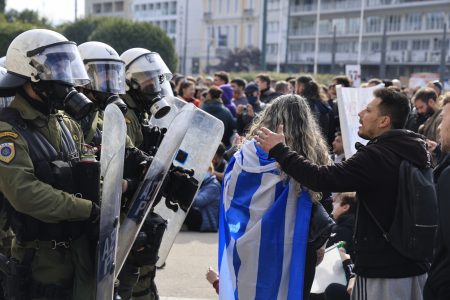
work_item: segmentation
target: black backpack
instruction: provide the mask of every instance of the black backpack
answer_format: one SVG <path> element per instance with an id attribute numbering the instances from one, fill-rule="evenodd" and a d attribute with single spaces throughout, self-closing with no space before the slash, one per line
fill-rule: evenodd
<path id="1" fill-rule="evenodd" d="M 371 217 L 383 233 L 383 237 L 400 253 L 404 256 L 416 261 L 431 261 L 433 255 L 434 241 L 438 223 L 438 209 L 437 198 L 433 179 L 432 168 L 428 167 L 421 169 L 412 164 L 408 160 L 403 160 L 400 165 L 398 187 L 397 204 L 392 225 L 388 232 L 385 231 L 365 203 L 361 201 Z"/>

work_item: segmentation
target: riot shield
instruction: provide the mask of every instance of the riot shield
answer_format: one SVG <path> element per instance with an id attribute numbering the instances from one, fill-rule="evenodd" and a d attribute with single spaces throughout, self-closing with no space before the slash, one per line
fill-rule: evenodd
<path id="1" fill-rule="evenodd" d="M 187 102 L 177 97 L 171 96 L 167 96 L 164 98 L 170 106 L 171 108 L 169 112 L 163 117 L 158 119 L 153 116 L 150 119 L 150 124 L 154 126 L 158 126 L 160 128 L 168 128 L 170 124 L 178 113 L 187 103 Z"/>
<path id="2" fill-rule="evenodd" d="M 189 127 L 192 125 L 195 107 L 191 104 L 186 104 L 178 113 L 169 127 L 165 137 L 162 141 L 156 154 L 153 159 L 145 176 L 134 195 L 125 217 L 122 222 L 119 232 L 119 241 L 117 255 L 117 267 L 114 275 L 117 277 L 121 269 L 142 226 L 144 221 L 150 210 L 152 204 L 159 192 L 173 160 L 182 141 Z"/>
<path id="3" fill-rule="evenodd" d="M 164 234 L 161 245 L 159 249 L 157 266 L 162 266 L 167 257 L 177 235 L 180 230 L 197 191 L 203 180 L 215 154 L 222 138 L 224 130 L 224 125 L 220 120 L 195 107 L 195 113 L 183 140 L 180 145 L 177 157 L 173 162 L 173 166 L 178 166 L 184 169 L 190 169 L 194 170 L 193 178 L 197 181 L 198 185 L 193 193 L 189 194 L 186 187 L 186 191 L 189 195 L 188 204 L 184 203 L 180 205 L 180 209 L 173 209 L 171 204 L 163 198 L 154 208 L 154 212 L 161 216 L 163 219 L 167 220 L 167 229 Z M 182 105 L 184 101 L 176 98 L 170 100 L 175 105 Z M 158 122 L 166 122 L 170 115 L 158 120 Z M 161 124 L 155 123 L 154 125 L 161 126 Z"/>
<path id="4" fill-rule="evenodd" d="M 125 149 L 126 132 L 127 132 L 125 120 L 123 115 L 119 108 L 115 105 L 108 105 L 104 113 L 101 155 L 101 176 L 103 180 L 101 203 L 101 207 L 99 237 L 99 241 L 96 264 L 97 268 L 96 277 L 96 299 L 100 299 L 111 300 L 113 297 L 115 263 L 116 259 L 117 237 L 121 202 L 123 173 Z"/>

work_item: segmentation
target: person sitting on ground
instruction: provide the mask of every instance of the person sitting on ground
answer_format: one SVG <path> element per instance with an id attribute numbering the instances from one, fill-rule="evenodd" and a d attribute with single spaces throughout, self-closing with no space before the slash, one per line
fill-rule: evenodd
<path id="1" fill-rule="evenodd" d="M 213 173 L 216 177 L 219 182 L 222 183 L 223 179 L 223 177 L 227 163 L 227 162 L 224 158 L 224 156 L 226 149 L 225 145 L 222 143 L 220 143 L 218 148 L 214 156 L 212 161 L 213 163 L 214 171 Z"/>
<path id="2" fill-rule="evenodd" d="M 213 165 L 211 164 L 198 192 L 190 209 L 186 217 L 185 222 L 189 230 L 193 231 L 208 232 L 216 232 L 218 228 L 219 208 L 221 185 L 213 174 L 214 170 Z"/>

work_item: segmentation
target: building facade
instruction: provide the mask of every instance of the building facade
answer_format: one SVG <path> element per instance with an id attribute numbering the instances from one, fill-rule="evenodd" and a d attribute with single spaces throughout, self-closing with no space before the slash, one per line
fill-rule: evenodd
<path id="1" fill-rule="evenodd" d="M 131 10 L 131 0 L 85 0 L 85 16 L 117 17 L 130 18 L 132 17 Z"/>
<path id="2" fill-rule="evenodd" d="M 385 63 L 386 77 L 408 76 L 415 72 L 431 72 L 438 73 L 441 60 L 441 56 L 444 28 L 446 24 L 448 32 L 450 21 L 450 0 L 322 0 L 318 11 L 318 0 L 290 0 L 289 18 L 287 46 L 288 50 L 285 62 L 287 70 L 312 72 L 315 54 L 315 38 L 317 17 L 319 12 L 319 28 L 318 71 L 324 73 L 329 73 L 333 70 L 342 72 L 346 64 L 356 64 L 358 59 L 359 46 L 359 35 L 361 24 L 361 14 L 363 14 L 363 25 L 360 62 L 362 69 L 362 77 L 379 77 L 381 68 Z M 449 41 L 447 37 L 446 48 L 446 64 L 450 66 Z M 334 31 L 337 37 L 333 40 Z M 334 64 L 332 58 L 334 52 Z"/>

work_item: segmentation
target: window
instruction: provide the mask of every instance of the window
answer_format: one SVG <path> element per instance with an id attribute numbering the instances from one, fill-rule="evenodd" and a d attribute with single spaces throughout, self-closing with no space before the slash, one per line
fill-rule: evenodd
<path id="1" fill-rule="evenodd" d="M 97 4 L 93 4 L 93 12 L 94 14 L 98 14 L 101 13 L 101 4 L 99 3 L 95 3 Z M 137 4 L 135 7 L 135 10 L 137 10 L 136 8 Z"/>
<path id="2" fill-rule="evenodd" d="M 347 32 L 350 34 L 354 34 L 359 33 L 360 27 L 360 19 L 358 18 L 349 18 L 348 21 L 348 28 Z"/>
<path id="3" fill-rule="evenodd" d="M 381 18 L 377 16 L 370 16 L 372 17 L 368 17 L 366 21 L 366 26 L 365 31 L 368 33 L 374 33 L 381 32 L 381 27 L 382 21 L 381 23 Z"/>
<path id="4" fill-rule="evenodd" d="M 406 16 L 405 29 L 407 31 L 411 31 L 420 30 L 422 26 L 422 17 L 420 13 L 413 13 L 415 14 L 410 14 Z"/>
<path id="5" fill-rule="evenodd" d="M 426 14 L 426 28 L 427 30 L 442 29 L 444 25 L 445 20 L 445 16 L 446 17 L 444 12 L 432 12 Z"/>
<path id="6" fill-rule="evenodd" d="M 277 55 L 278 51 L 278 44 L 267 44 L 267 53 L 271 55 Z"/>
<path id="7" fill-rule="evenodd" d="M 231 0 L 225 0 L 227 1 L 226 4 L 227 10 L 226 8 L 228 14 L 229 12 L 230 14 Z"/>
<path id="8" fill-rule="evenodd" d="M 146 11 L 147 9 L 147 5 L 145 4 L 141 4 L 141 9 L 142 11 Z"/>
<path id="9" fill-rule="evenodd" d="M 393 40 L 392 42 L 391 40 L 391 45 L 390 49 L 393 51 L 407 50 L 408 45 L 408 41 L 404 40 Z"/>
<path id="10" fill-rule="evenodd" d="M 234 10 L 236 14 L 237 13 L 239 9 L 239 0 L 235 0 Z"/>
<path id="11" fill-rule="evenodd" d="M 173 2 L 170 3 L 170 9 L 169 7 L 170 12 L 168 12 L 172 15 L 176 15 L 177 13 L 177 3 L 173 1 Z"/>
<path id="12" fill-rule="evenodd" d="M 380 46 L 380 42 L 378 41 L 372 41 L 371 44 L 371 48 L 370 48 L 372 52 L 379 52 L 381 48 Z"/>
<path id="13" fill-rule="evenodd" d="M 401 16 L 399 15 L 390 15 L 392 16 L 387 16 L 387 26 L 386 30 L 390 32 L 397 32 L 401 30 Z"/>
<path id="14" fill-rule="evenodd" d="M 175 20 L 171 20 L 169 24 L 169 26 L 168 33 L 173 34 L 175 34 L 176 30 L 176 22 Z"/>
<path id="15" fill-rule="evenodd" d="M 113 9 L 117 12 L 121 12 L 124 11 L 124 3 L 123 1 L 119 1 L 114 3 L 115 9 Z"/>
<path id="16" fill-rule="evenodd" d="M 324 53 L 331 53 L 332 51 L 332 42 L 330 41 L 321 41 L 319 44 L 319 52 Z"/>
<path id="17" fill-rule="evenodd" d="M 107 13 L 111 13 L 112 11 L 113 5 L 112 7 L 112 2 L 106 2 L 108 3 L 103 3 L 103 12 Z"/>
<path id="18" fill-rule="evenodd" d="M 332 24 L 331 28 L 335 28 L 333 27 L 336 26 L 336 32 L 337 34 L 341 34 L 345 33 L 346 21 L 346 19 L 342 18 L 338 19 L 334 19 L 332 20 Z"/>
<path id="19" fill-rule="evenodd" d="M 268 33 L 278 33 L 279 29 L 279 22 L 277 21 L 273 21 L 275 22 L 268 22 L 267 25 L 267 29 Z"/>
<path id="20" fill-rule="evenodd" d="M 303 42 L 303 51 L 306 52 L 314 52 L 315 46 L 315 42 L 313 41 L 307 41 Z"/>
<path id="21" fill-rule="evenodd" d="M 253 38 L 252 30 L 252 26 L 253 25 L 249 24 L 247 26 L 247 46 L 252 46 L 252 36 Z"/>
<path id="22" fill-rule="evenodd" d="M 168 2 L 164 2 L 162 6 L 162 15 L 168 15 L 169 11 L 169 4 Z"/>
<path id="23" fill-rule="evenodd" d="M 238 48 L 238 25 L 234 25 L 233 27 L 234 35 L 234 43 L 233 48 Z"/>
<path id="24" fill-rule="evenodd" d="M 428 40 L 413 40 L 412 43 L 412 50 L 428 50 L 430 46 L 430 41 Z"/>

